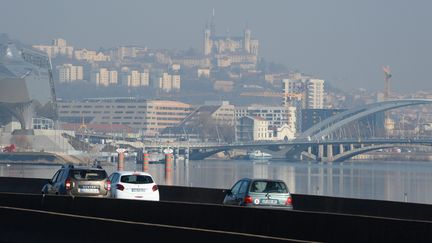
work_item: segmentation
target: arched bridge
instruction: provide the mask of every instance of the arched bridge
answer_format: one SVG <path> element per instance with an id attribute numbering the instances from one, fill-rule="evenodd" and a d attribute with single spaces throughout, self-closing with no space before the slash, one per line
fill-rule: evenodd
<path id="1" fill-rule="evenodd" d="M 296 140 L 311 139 L 320 139 L 328 137 L 332 133 L 344 126 L 352 122 L 366 117 L 372 114 L 389 110 L 409 106 L 429 104 L 432 104 L 432 99 L 402 99 L 400 100 L 392 100 L 368 104 L 357 108 L 350 109 L 335 115 L 316 124 L 301 134 Z"/>
<path id="2" fill-rule="evenodd" d="M 329 118 L 324 120 L 308 129 L 296 139 L 292 141 L 275 141 L 227 144 L 201 144 L 203 143 L 192 144 L 188 142 L 179 143 L 175 144 L 171 143 L 169 147 L 187 148 L 190 153 L 190 159 L 203 159 L 218 152 L 239 148 L 248 149 L 266 149 L 274 155 L 278 154 L 277 158 L 296 160 L 307 158 L 322 161 L 340 161 L 359 154 L 382 148 L 405 146 L 430 146 L 432 143 L 432 139 L 424 140 L 398 139 L 380 139 L 366 138 L 361 140 L 345 138 L 334 139 L 330 135 L 346 125 L 376 113 L 398 108 L 417 105 L 432 104 L 432 99 L 405 99 L 401 100 L 392 100 L 369 104 L 342 112 Z M 146 147 L 152 147 L 152 145 L 143 144 L 135 147 L 141 148 Z M 159 144 L 156 147 L 164 146 Z"/>
<path id="3" fill-rule="evenodd" d="M 365 153 L 382 149 L 392 148 L 399 147 L 409 147 L 428 146 L 432 146 L 429 144 L 430 145 L 414 144 L 404 144 L 400 143 L 402 144 L 373 144 L 373 145 L 356 148 L 334 156 L 333 158 L 333 162 L 341 162 L 349 159 L 357 155 Z"/>
<path id="4" fill-rule="evenodd" d="M 381 139 L 373 139 L 354 141 L 327 141 L 326 143 L 314 144 L 310 144 L 307 149 L 307 151 L 302 151 L 300 157 L 301 160 L 312 160 L 330 162 L 339 162 L 344 161 L 353 157 L 357 155 L 381 149 L 394 148 L 404 147 L 403 148 L 411 147 L 432 146 L 432 139 L 387 139 L 383 138 Z"/>
<path id="5" fill-rule="evenodd" d="M 307 147 L 304 145 L 296 145 L 289 148 L 286 157 L 293 159 L 301 159 L 305 156 L 308 157 L 312 154 L 309 152 L 313 149 L 316 153 L 311 157 L 316 157 L 318 161 L 325 158 L 329 161 L 333 161 L 334 150 L 330 147 L 326 148 L 329 152 L 330 156 L 323 156 L 324 149 L 320 149 L 319 145 L 320 141 L 329 139 L 337 131 L 347 125 L 376 113 L 382 112 L 393 109 L 410 106 L 419 105 L 432 104 L 432 99 L 401 99 L 399 100 L 392 100 L 368 104 L 356 108 L 350 109 L 335 115 L 316 124 L 307 130 L 295 139 L 295 141 L 302 141 L 306 140 L 311 141 L 316 141 L 318 144 L 311 147 Z M 371 150 L 359 150 L 357 154 L 369 152 Z M 340 158 L 348 158 L 342 154 Z M 346 155 L 350 154 L 345 151 Z M 338 154 L 334 155 L 338 157 Z"/>

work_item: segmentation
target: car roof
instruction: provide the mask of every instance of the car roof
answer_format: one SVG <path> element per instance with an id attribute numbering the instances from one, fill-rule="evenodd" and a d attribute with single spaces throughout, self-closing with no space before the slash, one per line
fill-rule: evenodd
<path id="1" fill-rule="evenodd" d="M 150 176 L 152 175 L 146 172 L 138 171 L 115 171 L 112 173 L 117 173 L 121 175 L 131 175 L 135 174 L 144 175 Z"/>
<path id="2" fill-rule="evenodd" d="M 101 167 L 88 166 L 82 165 L 73 165 L 67 164 L 69 165 L 63 165 L 62 168 L 71 169 L 76 169 L 81 170 L 79 169 L 84 169 L 89 170 L 87 169 L 94 170 L 106 171 Z"/>
<path id="3" fill-rule="evenodd" d="M 277 179 L 261 178 L 244 178 L 240 180 L 256 181 L 269 181 L 280 182 L 284 182 L 283 180 Z"/>

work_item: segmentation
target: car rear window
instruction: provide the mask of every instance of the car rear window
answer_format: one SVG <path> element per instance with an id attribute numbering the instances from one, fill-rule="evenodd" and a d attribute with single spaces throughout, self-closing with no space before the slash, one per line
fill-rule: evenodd
<path id="1" fill-rule="evenodd" d="M 70 173 L 70 177 L 71 177 L 76 180 L 82 181 L 85 180 L 102 180 L 106 178 L 107 178 L 107 174 L 105 171 L 101 170 L 83 170 L 79 169 L 81 170 L 71 170 Z"/>
<path id="2" fill-rule="evenodd" d="M 251 186 L 250 192 L 261 193 L 288 193 L 287 187 L 286 187 L 285 183 L 276 181 L 254 181 Z"/>
<path id="3" fill-rule="evenodd" d="M 139 184 L 146 184 L 153 183 L 153 181 L 152 177 L 145 175 L 122 175 L 120 181 L 124 183 Z"/>

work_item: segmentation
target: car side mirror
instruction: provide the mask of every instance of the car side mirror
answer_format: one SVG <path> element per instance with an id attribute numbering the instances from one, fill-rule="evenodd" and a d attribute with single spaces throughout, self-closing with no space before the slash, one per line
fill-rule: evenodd
<path id="1" fill-rule="evenodd" d="M 229 190 L 226 190 L 226 195 L 232 195 L 232 193 L 231 189 L 227 189 Z"/>
<path id="2" fill-rule="evenodd" d="M 49 179 L 48 184 L 52 185 L 53 183 L 52 179 Z"/>

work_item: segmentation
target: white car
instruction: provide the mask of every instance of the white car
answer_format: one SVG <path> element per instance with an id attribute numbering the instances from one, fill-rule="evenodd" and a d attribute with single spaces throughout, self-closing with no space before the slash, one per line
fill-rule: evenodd
<path id="1" fill-rule="evenodd" d="M 132 171 L 117 171 L 112 173 L 109 178 L 111 182 L 111 197 L 115 198 L 126 199 L 146 200 L 155 201 L 159 201 L 159 192 L 158 187 L 153 178 L 149 173 Z"/>

